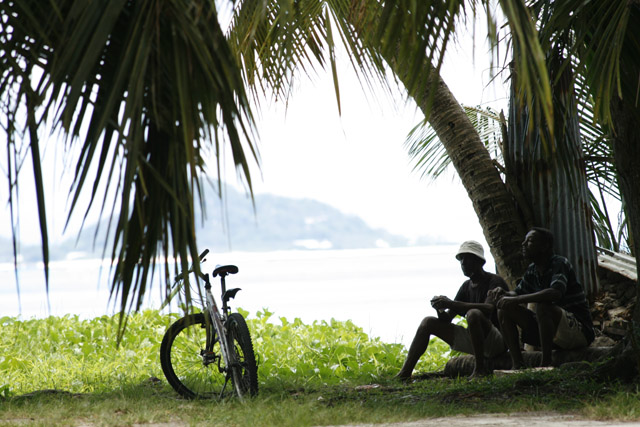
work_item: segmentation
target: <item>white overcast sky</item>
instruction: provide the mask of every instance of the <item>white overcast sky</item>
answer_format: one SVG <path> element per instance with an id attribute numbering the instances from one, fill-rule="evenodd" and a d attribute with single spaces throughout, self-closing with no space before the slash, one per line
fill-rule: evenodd
<path id="1" fill-rule="evenodd" d="M 435 182 L 423 179 L 413 171 L 403 144 L 408 133 L 421 119 L 413 101 L 406 103 L 399 94 L 394 99 L 379 88 L 375 93 L 361 87 L 345 57 L 339 57 L 339 79 L 343 115 L 338 114 L 332 80 L 329 72 L 320 71 L 310 78 L 301 77 L 288 105 L 264 103 L 258 114 L 259 147 L 262 169 L 253 168 L 254 189 L 258 193 L 269 193 L 291 197 L 315 199 L 329 204 L 346 213 L 360 216 L 371 226 L 413 238 L 423 235 L 438 237 L 454 242 L 470 239 L 485 240 L 466 192 L 453 172 Z M 474 54 L 471 36 L 450 51 L 441 74 L 458 100 L 465 105 L 506 105 L 504 89 L 499 85 L 490 84 L 489 57 L 479 35 Z M 50 166 L 45 172 L 49 212 L 49 226 L 52 239 L 58 240 L 65 222 L 66 192 L 73 171 L 58 164 L 62 154 L 58 142 L 52 137 L 45 145 L 45 160 Z M 31 171 L 23 170 L 20 207 L 21 237 L 24 243 L 37 243 L 40 237 L 33 194 Z M 0 232 L 2 236 L 10 236 L 8 208 L 4 205 L 1 214 L 5 226 Z M 235 181 L 237 173 L 228 167 L 226 178 L 231 182 Z M 0 187 L 0 199 L 8 200 L 7 185 Z M 69 230 L 63 237 L 75 237 L 75 232 Z M 0 162 L 6 175 L 6 158 Z"/>
<path id="2" fill-rule="evenodd" d="M 471 238 L 483 241 L 483 235 L 470 201 L 453 169 L 445 176 L 434 182 L 412 171 L 412 165 L 403 144 L 409 131 L 423 118 L 412 101 L 406 102 L 399 94 L 394 99 L 379 88 L 375 94 L 362 88 L 347 61 L 343 60 L 339 69 L 342 115 L 338 114 L 332 78 L 329 72 L 301 81 L 300 88 L 294 92 L 287 109 L 280 105 L 263 108 L 258 126 L 260 134 L 261 174 L 255 173 L 255 189 L 259 192 L 267 192 L 292 197 L 317 199 L 336 207 L 346 213 L 358 215 L 371 225 L 413 238 L 423 235 L 438 237 L 454 242 Z M 489 57 L 485 49 L 477 47 L 473 58 L 473 41 L 469 36 L 465 46 L 458 45 L 443 67 L 442 76 L 458 100 L 465 105 L 506 106 L 504 87 L 490 84 Z"/>

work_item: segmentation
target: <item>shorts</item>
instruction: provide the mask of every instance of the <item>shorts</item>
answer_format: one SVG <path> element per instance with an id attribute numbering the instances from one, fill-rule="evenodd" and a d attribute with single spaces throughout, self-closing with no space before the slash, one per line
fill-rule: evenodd
<path id="1" fill-rule="evenodd" d="M 561 349 L 568 350 L 584 347 L 586 347 L 588 343 L 583 331 L 582 325 L 578 320 L 573 313 L 567 311 L 561 308 L 562 316 L 558 325 L 553 341 L 554 346 Z M 528 310 L 532 320 L 527 328 L 522 330 L 522 342 L 536 346 L 541 346 L 538 329 L 537 316 L 533 311 Z"/>
<path id="2" fill-rule="evenodd" d="M 492 329 L 484 340 L 484 356 L 488 358 L 493 358 L 505 352 L 507 348 L 500 331 L 495 325 L 492 325 Z M 459 325 L 454 325 L 454 340 L 451 346 L 451 349 L 473 355 L 474 353 L 470 334 L 467 328 Z"/>

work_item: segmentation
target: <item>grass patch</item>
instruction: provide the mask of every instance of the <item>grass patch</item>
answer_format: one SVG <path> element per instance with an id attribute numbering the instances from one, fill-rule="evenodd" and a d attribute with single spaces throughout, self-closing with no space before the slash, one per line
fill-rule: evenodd
<path id="1" fill-rule="evenodd" d="M 78 393 L 58 392 L 40 392 L 8 398 L 0 402 L 1 423 L 16 424 L 27 422 L 31 425 L 123 425 L 165 423 L 174 423 L 178 425 L 277 426 L 301 426 L 396 422 L 457 415 L 468 415 L 480 413 L 549 412 L 569 413 L 581 417 L 602 420 L 636 420 L 640 418 L 640 396 L 636 385 L 614 384 L 606 386 L 561 371 L 557 373 L 538 373 L 518 378 L 512 376 L 501 378 L 491 377 L 479 380 L 436 378 L 405 385 L 389 381 L 367 387 L 354 384 L 329 385 L 301 389 L 297 388 L 263 391 L 258 397 L 242 402 L 232 398 L 221 401 L 191 401 L 182 399 L 163 381 L 127 386 L 111 392 Z"/>
<path id="2" fill-rule="evenodd" d="M 406 352 L 402 346 L 369 339 L 358 327 L 349 322 L 318 322 L 308 325 L 298 319 L 273 322 L 272 313 L 265 311 L 248 320 L 259 362 L 260 394 L 244 403 L 234 398 L 218 401 L 190 401 L 182 399 L 166 383 L 159 364 L 159 344 L 166 329 L 176 316 L 147 311 L 131 317 L 125 338 L 119 348 L 114 344 L 117 318 L 103 317 L 84 321 L 72 316 L 23 321 L 13 318 L 2 318 L 3 338 L 0 344 L 0 425 L 131 425 L 135 424 L 300 426 L 395 422 L 454 415 L 547 411 L 572 414 L 591 419 L 628 421 L 640 419 L 640 395 L 638 384 L 596 383 L 587 372 L 557 370 L 475 380 L 434 377 L 408 384 L 397 383 L 391 379 L 403 362 Z M 449 356 L 448 347 L 435 339 L 418 368 L 423 372 L 440 371 Z"/>

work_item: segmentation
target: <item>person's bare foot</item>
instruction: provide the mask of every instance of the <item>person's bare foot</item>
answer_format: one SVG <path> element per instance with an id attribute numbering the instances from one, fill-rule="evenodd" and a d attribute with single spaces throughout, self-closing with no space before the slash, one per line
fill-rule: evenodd
<path id="1" fill-rule="evenodd" d="M 403 372 L 400 372 L 394 376 L 393 379 L 394 379 L 401 382 L 405 382 L 406 383 L 411 381 L 411 375 L 404 374 Z"/>

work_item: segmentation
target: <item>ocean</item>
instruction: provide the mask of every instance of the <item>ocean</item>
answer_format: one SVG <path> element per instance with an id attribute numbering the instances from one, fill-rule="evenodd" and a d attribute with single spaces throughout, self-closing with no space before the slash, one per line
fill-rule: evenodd
<path id="1" fill-rule="evenodd" d="M 279 322 L 279 316 L 292 320 L 299 317 L 303 322 L 338 320 L 351 320 L 371 337 L 378 337 L 386 343 L 401 343 L 408 347 L 422 317 L 435 314 L 428 301 L 435 295 L 447 295 L 452 299 L 465 279 L 454 256 L 457 249 L 455 245 L 435 245 L 422 247 L 340 250 L 209 253 L 203 266 L 205 272 L 211 272 L 217 265 L 236 264 L 240 272 L 227 278 L 227 288 L 242 288 L 230 305 L 248 311 L 250 319 L 263 309 L 273 312 L 272 322 Z M 13 263 L 0 263 L 0 316 L 19 316 L 24 319 L 75 314 L 84 319 L 114 313 L 113 304 L 109 304 L 108 263 L 93 259 L 54 261 L 50 267 L 49 305 L 47 301 L 42 265 L 38 263 L 22 263 L 19 270 L 20 299 L 17 292 Z M 156 282 L 145 298 L 144 308 L 158 308 L 162 300 L 160 287 Z M 487 271 L 492 271 L 493 262 L 488 256 Z M 219 290 L 219 282 L 215 280 L 214 291 Z M 170 310 L 179 311 L 174 305 Z M 213 292 L 217 299 L 219 292 Z"/>

